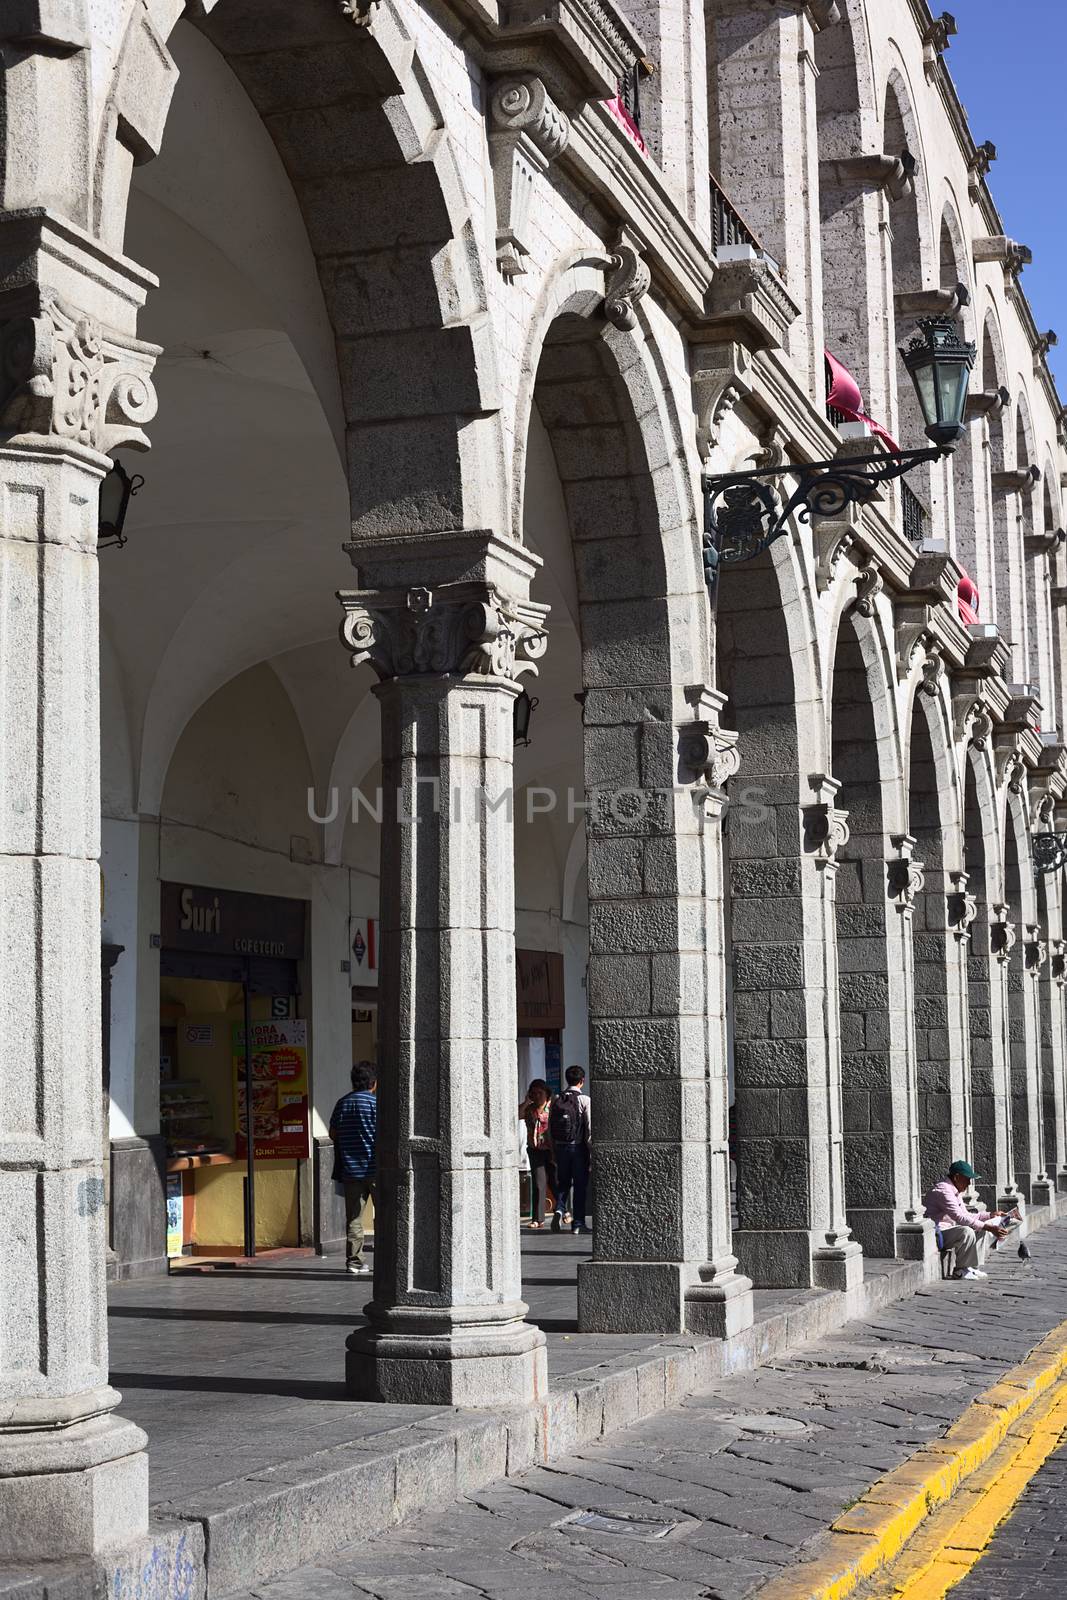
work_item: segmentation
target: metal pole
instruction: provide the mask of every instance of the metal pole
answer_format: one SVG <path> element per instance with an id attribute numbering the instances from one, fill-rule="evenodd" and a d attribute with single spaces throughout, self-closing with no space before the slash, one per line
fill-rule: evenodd
<path id="1" fill-rule="evenodd" d="M 256 1255 L 255 1222 L 255 1168 L 251 1022 L 249 985 L 250 973 L 246 965 L 243 988 L 244 1032 L 244 1078 L 246 1109 L 246 1151 L 247 1173 L 244 1188 L 245 1253 L 248 1258 Z"/>

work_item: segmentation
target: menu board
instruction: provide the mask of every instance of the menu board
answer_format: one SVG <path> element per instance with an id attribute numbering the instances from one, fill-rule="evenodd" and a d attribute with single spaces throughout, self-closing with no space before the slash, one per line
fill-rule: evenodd
<path id="1" fill-rule="evenodd" d="M 309 1154 L 309 1099 L 306 1019 L 279 1019 L 251 1024 L 251 1034 L 254 1153 L 256 1160 L 307 1158 Z M 233 1062 L 235 1099 L 236 1157 L 247 1160 L 248 1119 L 246 1102 L 244 1026 L 233 1024 Z"/>

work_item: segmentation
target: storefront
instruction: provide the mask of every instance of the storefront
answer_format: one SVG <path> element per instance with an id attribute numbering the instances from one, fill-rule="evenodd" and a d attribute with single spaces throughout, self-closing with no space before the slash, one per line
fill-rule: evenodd
<path id="1" fill-rule="evenodd" d="M 307 1023 L 301 1002 L 306 920 L 305 901 L 164 882 L 161 886 L 160 1029 L 160 1105 L 166 1149 L 168 1255 L 250 1255 L 259 1250 L 299 1246 L 308 1232 L 302 1214 L 302 1168 L 309 1158 L 310 1076 Z M 250 1149 L 248 1107 L 253 1107 Z"/>

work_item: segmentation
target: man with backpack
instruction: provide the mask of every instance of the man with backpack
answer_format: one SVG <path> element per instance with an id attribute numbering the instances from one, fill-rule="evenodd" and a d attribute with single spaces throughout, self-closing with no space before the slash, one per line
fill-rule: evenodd
<path id="1" fill-rule="evenodd" d="M 572 1234 L 588 1233 L 585 1221 L 586 1201 L 590 1167 L 590 1098 L 583 1091 L 585 1072 L 579 1065 L 571 1065 L 565 1072 L 566 1088 L 552 1103 L 549 1113 L 549 1131 L 556 1168 L 555 1210 L 551 1227 L 554 1233 L 561 1232 L 566 1195 L 572 1189 Z"/>

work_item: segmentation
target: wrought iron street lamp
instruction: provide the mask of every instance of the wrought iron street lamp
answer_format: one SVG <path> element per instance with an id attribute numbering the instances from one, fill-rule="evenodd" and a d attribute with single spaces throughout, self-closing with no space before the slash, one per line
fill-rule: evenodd
<path id="1" fill-rule="evenodd" d="M 114 461 L 111 468 L 100 484 L 97 548 L 122 547 L 127 541 L 123 530 L 130 498 L 143 486 L 144 478 L 139 474 L 129 475 L 119 461 Z"/>
<path id="2" fill-rule="evenodd" d="M 721 566 L 753 559 L 785 532 L 793 515 L 806 522 L 839 516 L 848 505 L 868 503 L 882 484 L 902 477 L 915 467 L 950 455 L 963 433 L 969 381 L 977 353 L 975 344 L 963 342 L 956 322 L 948 317 L 923 318 L 914 336 L 900 353 L 912 377 L 932 447 L 909 451 L 890 451 L 838 460 L 790 464 L 725 475 L 705 475 L 703 480 L 705 511 L 703 550 L 705 580 L 713 593 Z M 799 479 L 795 492 L 783 502 L 772 483 L 788 473 Z"/>
<path id="3" fill-rule="evenodd" d="M 532 713 L 539 703 L 537 697 L 531 697 L 527 689 L 523 686 L 514 702 L 513 717 L 514 743 L 525 747 L 529 745 L 529 730 Z"/>
<path id="4" fill-rule="evenodd" d="M 1033 836 L 1033 858 L 1036 878 L 1056 872 L 1067 865 L 1067 835 L 1054 833 L 1038 833 Z"/>

